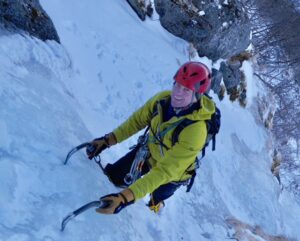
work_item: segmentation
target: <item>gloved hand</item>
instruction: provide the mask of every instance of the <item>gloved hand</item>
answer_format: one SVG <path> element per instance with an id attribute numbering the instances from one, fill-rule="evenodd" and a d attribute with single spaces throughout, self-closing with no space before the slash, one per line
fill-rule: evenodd
<path id="1" fill-rule="evenodd" d="M 117 141 L 115 136 L 112 131 L 111 133 L 107 134 L 106 135 L 99 138 L 95 139 L 88 145 L 86 149 L 86 153 L 89 159 L 91 159 L 96 156 L 100 154 L 102 151 L 111 146 L 117 143 Z"/>
<path id="2" fill-rule="evenodd" d="M 105 207 L 96 209 L 96 212 L 103 214 L 115 214 L 119 212 L 124 208 L 129 205 L 134 203 L 134 196 L 133 192 L 129 189 L 126 189 L 119 193 L 111 194 L 101 197 L 100 200 L 106 203 Z"/>

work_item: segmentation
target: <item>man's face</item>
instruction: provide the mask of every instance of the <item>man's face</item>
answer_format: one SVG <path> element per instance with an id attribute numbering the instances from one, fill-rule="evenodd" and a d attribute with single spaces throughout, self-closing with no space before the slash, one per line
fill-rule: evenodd
<path id="1" fill-rule="evenodd" d="M 173 88 L 171 98 L 171 103 L 172 107 L 176 108 L 180 108 L 188 106 L 190 104 L 191 104 L 193 98 L 194 92 L 191 90 L 176 82 L 175 83 L 173 86 Z"/>

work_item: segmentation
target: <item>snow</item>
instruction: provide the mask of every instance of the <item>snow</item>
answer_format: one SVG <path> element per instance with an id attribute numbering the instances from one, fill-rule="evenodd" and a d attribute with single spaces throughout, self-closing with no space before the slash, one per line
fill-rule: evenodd
<path id="1" fill-rule="evenodd" d="M 270 171 L 270 161 L 268 145 L 269 136 L 260 124 L 254 118 L 250 108 L 259 90 L 252 78 L 251 63 L 245 63 L 242 67 L 246 73 L 249 108 L 243 109 L 236 103 L 232 103 L 226 98 L 221 103 L 213 96 L 222 112 L 222 129 L 217 138 L 217 149 L 214 153 L 208 147 L 191 192 L 187 195 L 183 186 L 175 195 L 166 201 L 166 206 L 159 215 L 150 212 L 145 205 L 147 198 L 130 206 L 117 215 L 107 216 L 96 214 L 92 209 L 80 215 L 70 222 L 64 232 L 60 232 L 60 224 L 64 216 L 84 204 L 106 194 L 119 191 L 103 175 L 97 166 L 85 157 L 84 151 L 76 153 L 70 160 L 67 166 L 62 165 L 67 152 L 75 146 L 111 131 L 156 92 L 171 88 L 172 78 L 178 66 L 188 60 L 187 43 L 171 35 L 156 22 L 148 18 L 146 22 L 141 22 L 126 2 L 103 0 L 76 1 L 42 0 L 41 3 L 53 20 L 63 45 L 50 41 L 45 42 L 18 34 L 0 34 L 0 194 L 0 241 L 35 241 L 70 240 L 74 241 L 143 240 L 204 240 L 219 241 L 228 240 L 233 232 L 226 223 L 227 217 L 234 217 L 254 226 L 259 225 L 268 233 L 274 235 L 283 234 L 300 240 L 299 225 L 300 209 L 292 194 L 280 188 Z M 113 147 L 102 154 L 103 163 L 113 162 L 127 152 L 129 146 L 135 143 L 136 135 L 126 142 Z M 213 62 L 205 57 L 200 59 L 211 68 Z"/>
<path id="2" fill-rule="evenodd" d="M 256 81 L 253 81 L 253 71 L 252 66 L 250 61 L 244 61 L 242 66 L 241 69 L 244 73 L 246 78 L 247 88 L 247 104 L 248 106 L 252 106 L 253 100 L 258 96 L 259 92 L 259 88 L 256 83 Z"/>
<path id="3" fill-rule="evenodd" d="M 227 23 L 229 22 L 223 22 L 222 25 L 224 28 L 227 28 L 229 24 Z"/>
<path id="4" fill-rule="evenodd" d="M 201 10 L 201 12 L 200 10 L 198 14 L 200 15 L 198 16 L 204 16 L 205 15 L 205 11 Z"/>

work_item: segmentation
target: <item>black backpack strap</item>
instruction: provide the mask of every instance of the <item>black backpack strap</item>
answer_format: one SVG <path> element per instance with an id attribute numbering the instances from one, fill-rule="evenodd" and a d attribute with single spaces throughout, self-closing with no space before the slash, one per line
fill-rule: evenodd
<path id="1" fill-rule="evenodd" d="M 212 134 L 211 141 L 212 139 L 212 151 L 215 151 L 216 147 L 216 136 L 219 132 L 219 131 L 221 124 L 221 114 L 220 110 L 216 107 L 216 110 L 212 118 L 213 124 L 214 125 L 210 126 L 211 130 L 208 131 Z"/>
<path id="2" fill-rule="evenodd" d="M 212 151 L 215 151 L 216 145 L 216 135 L 215 133 L 212 137 Z"/>
<path id="3" fill-rule="evenodd" d="M 205 145 L 202 149 L 202 155 L 201 159 L 204 158 L 205 154 L 205 150 L 206 146 Z"/>
<path id="4" fill-rule="evenodd" d="M 151 133 L 152 131 L 153 136 L 157 142 L 167 150 L 169 150 L 169 147 L 164 144 L 157 136 L 151 126 L 151 121 L 157 114 L 158 116 L 158 105 L 161 105 L 164 109 L 168 101 L 170 101 L 170 96 L 163 98 L 159 100 L 157 100 L 152 113 L 150 121 L 147 128 L 148 131 L 150 128 Z"/>
<path id="5" fill-rule="evenodd" d="M 175 145 L 176 142 L 178 142 L 179 136 L 182 130 L 186 127 L 196 122 L 197 121 L 195 121 L 188 119 L 184 119 L 175 129 L 172 136 L 172 145 Z M 196 175 L 196 170 L 199 166 L 199 161 L 198 157 L 196 157 L 195 162 L 196 162 L 196 166 L 195 169 L 188 172 L 191 176 L 191 177 L 187 186 L 187 188 L 186 192 L 190 192 L 191 189 L 194 183 L 194 182 Z M 202 150 L 202 155 L 205 150 L 205 146 Z M 186 168 L 188 169 L 191 167 Z"/>
<path id="6" fill-rule="evenodd" d="M 172 135 L 172 146 L 175 145 L 176 142 L 178 142 L 179 136 L 181 132 L 183 129 L 191 124 L 195 123 L 197 121 L 195 121 L 188 119 L 184 119 L 175 129 Z"/>
<path id="7" fill-rule="evenodd" d="M 196 162 L 196 166 L 194 170 L 187 172 L 191 175 L 192 175 L 187 186 L 187 188 L 186 192 L 190 192 L 191 189 L 194 183 L 195 178 L 197 173 L 196 174 L 196 169 L 198 169 L 200 165 L 200 159 L 199 161 L 198 157 L 196 157 L 195 162 Z"/>
<path id="8" fill-rule="evenodd" d="M 151 115 L 151 119 L 155 117 L 158 113 L 158 105 L 162 105 L 160 106 L 164 109 L 171 100 L 171 98 L 172 97 L 168 96 L 166 97 L 165 97 L 156 101 L 153 111 Z"/>
<path id="9" fill-rule="evenodd" d="M 191 178 L 190 179 L 189 184 L 187 186 L 186 192 L 190 192 L 191 189 L 194 183 L 194 181 L 196 176 L 196 172 L 194 169 L 194 173 L 193 173 Z"/>

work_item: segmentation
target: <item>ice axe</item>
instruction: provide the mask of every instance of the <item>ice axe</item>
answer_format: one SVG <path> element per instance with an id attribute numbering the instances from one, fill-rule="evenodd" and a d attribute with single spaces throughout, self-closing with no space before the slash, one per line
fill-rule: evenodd
<path id="1" fill-rule="evenodd" d="M 80 150 L 84 148 L 90 149 L 90 152 L 93 152 L 95 147 L 89 142 L 85 142 L 75 147 L 69 151 L 63 164 L 66 165 L 73 154 Z M 99 166 L 104 173 L 105 173 L 104 169 L 101 163 L 101 159 L 100 155 L 93 157 L 93 159 Z"/>
<path id="2" fill-rule="evenodd" d="M 92 201 L 82 206 L 66 216 L 63 220 L 61 224 L 61 231 L 63 232 L 68 222 L 73 219 L 80 214 L 91 208 L 95 207 L 100 208 L 105 208 L 109 206 L 110 204 L 110 202 L 108 201 Z"/>
<path id="3" fill-rule="evenodd" d="M 87 143 L 83 143 L 70 150 L 63 164 L 66 165 L 71 156 L 78 151 L 82 149 L 87 147 L 88 149 L 91 146 L 89 142 L 85 142 Z"/>

